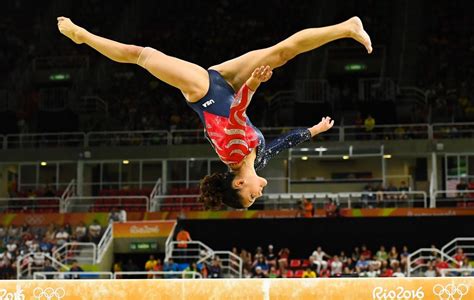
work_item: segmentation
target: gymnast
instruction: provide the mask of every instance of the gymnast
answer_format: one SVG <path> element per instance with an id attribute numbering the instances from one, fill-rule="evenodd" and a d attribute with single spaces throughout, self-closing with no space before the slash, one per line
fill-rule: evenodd
<path id="1" fill-rule="evenodd" d="M 266 179 L 257 175 L 256 171 L 265 167 L 269 160 L 283 150 L 309 140 L 314 136 L 330 129 L 335 121 L 328 117 L 323 118 L 318 124 L 308 128 L 298 128 L 287 133 L 267 144 L 260 130 L 254 126 L 246 116 L 246 110 L 255 91 L 261 83 L 269 80 L 272 75 L 272 70 L 283 65 L 299 54 L 312 50 L 337 39 L 352 38 L 363 45 L 368 53 L 372 52 L 371 40 L 358 17 L 354 17 L 344 22 L 326 27 L 305 29 L 270 47 L 249 52 L 241 56 L 211 67 L 207 70 L 197 65 L 165 54 L 152 48 L 124 44 L 95 35 L 76 25 L 67 17 L 57 17 L 59 32 L 78 44 L 86 44 L 115 62 L 138 64 L 160 80 L 180 90 L 189 106 L 198 114 L 205 127 L 205 135 L 221 160 L 229 167 L 229 171 L 205 176 L 200 183 L 201 194 L 199 200 L 208 209 L 219 209 L 223 203 L 233 208 L 240 209 L 250 207 L 258 197 L 262 196 L 263 189 L 267 184 Z"/>

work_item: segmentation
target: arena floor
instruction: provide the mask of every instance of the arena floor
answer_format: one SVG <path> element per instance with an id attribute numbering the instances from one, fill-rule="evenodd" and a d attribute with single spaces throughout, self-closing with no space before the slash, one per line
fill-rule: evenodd
<path id="1" fill-rule="evenodd" d="M 474 277 L 447 277 L 445 278 L 371 278 L 337 279 L 201 279 L 137 280 L 44 280 L 0 281 L 0 299 L 24 300 L 29 299 L 39 300 L 100 299 L 130 299 L 134 300 L 143 299 L 253 299 L 316 299 L 320 300 L 331 299 L 403 299 L 470 300 L 474 299 Z"/>

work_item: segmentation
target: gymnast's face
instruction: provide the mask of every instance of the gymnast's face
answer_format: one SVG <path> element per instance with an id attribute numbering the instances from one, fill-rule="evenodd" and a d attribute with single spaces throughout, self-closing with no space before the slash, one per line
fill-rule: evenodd
<path id="1" fill-rule="evenodd" d="M 255 201 L 255 200 L 263 195 L 263 188 L 268 184 L 266 179 L 255 174 L 251 175 L 243 176 L 239 176 L 234 179 L 232 183 L 233 187 L 234 188 L 239 190 L 239 194 L 242 200 L 242 205 L 246 208 L 250 207 Z"/>

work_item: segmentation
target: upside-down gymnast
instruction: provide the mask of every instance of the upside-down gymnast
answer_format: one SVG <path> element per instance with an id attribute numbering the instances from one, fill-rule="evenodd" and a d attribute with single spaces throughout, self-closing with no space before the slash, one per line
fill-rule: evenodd
<path id="1" fill-rule="evenodd" d="M 221 160 L 229 167 L 229 172 L 206 175 L 200 184 L 201 193 L 199 200 L 209 209 L 218 209 L 223 203 L 234 208 L 249 208 L 260 195 L 267 184 L 265 179 L 257 175 L 256 171 L 265 167 L 269 160 L 283 150 L 295 146 L 332 127 L 334 121 L 327 117 L 313 127 L 295 129 L 267 144 L 260 130 L 254 126 L 246 116 L 246 110 L 255 91 L 261 83 L 270 79 L 272 70 L 283 65 L 299 54 L 312 50 L 337 39 L 352 38 L 362 44 L 368 52 L 372 52 L 370 37 L 365 31 L 361 21 L 357 16 L 346 21 L 332 26 L 306 29 L 298 32 L 277 44 L 267 48 L 251 51 L 241 56 L 211 67 L 207 70 L 197 65 L 165 54 L 152 48 L 124 44 L 95 35 L 76 25 L 67 17 L 57 17 L 60 32 L 78 44 L 85 43 L 110 59 L 117 62 L 138 64 L 160 80 L 180 90 L 189 106 L 198 114 L 205 127 L 206 136 Z"/>

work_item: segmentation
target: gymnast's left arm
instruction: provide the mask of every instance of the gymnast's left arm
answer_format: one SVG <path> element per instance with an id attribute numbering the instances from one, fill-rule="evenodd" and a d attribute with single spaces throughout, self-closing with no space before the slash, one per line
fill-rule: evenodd
<path id="1" fill-rule="evenodd" d="M 287 133 L 271 141 L 265 148 L 263 157 L 261 161 L 259 161 L 255 168 L 256 170 L 261 169 L 266 166 L 270 159 L 277 155 L 282 151 L 296 146 L 304 142 L 309 140 L 316 135 L 326 131 L 333 127 L 334 121 L 329 117 L 325 117 L 317 124 L 312 127 L 308 128 L 300 128 L 294 129 Z"/>

